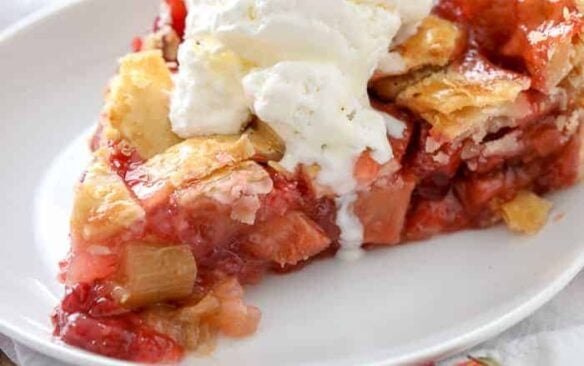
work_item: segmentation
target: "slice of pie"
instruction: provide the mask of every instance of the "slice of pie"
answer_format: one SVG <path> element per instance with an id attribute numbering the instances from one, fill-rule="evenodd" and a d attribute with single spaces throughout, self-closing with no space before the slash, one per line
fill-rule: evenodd
<path id="1" fill-rule="evenodd" d="M 92 139 L 93 160 L 78 182 L 71 221 L 71 252 L 60 268 L 67 294 L 53 316 L 55 335 L 69 344 L 110 357 L 141 362 L 174 362 L 187 351 L 212 352 L 216 336 L 241 337 L 253 334 L 260 320 L 260 310 L 243 302 L 243 286 L 260 281 L 266 273 L 295 270 L 320 257 L 358 258 L 364 248 L 393 245 L 469 228 L 483 228 L 504 222 L 517 233 L 534 234 L 545 224 L 551 205 L 541 195 L 576 184 L 583 172 L 584 58 L 583 19 L 578 0 L 441 0 L 434 6 L 432 0 L 300 0 L 235 1 L 165 0 L 153 33 L 133 41 L 135 52 L 121 59 L 118 73 L 110 83 L 99 125 Z"/>

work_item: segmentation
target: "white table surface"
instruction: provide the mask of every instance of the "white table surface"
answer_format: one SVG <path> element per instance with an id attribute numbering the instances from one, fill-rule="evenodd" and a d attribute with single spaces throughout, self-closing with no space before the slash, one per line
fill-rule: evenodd
<path id="1" fill-rule="evenodd" d="M 486 356 L 491 356 L 505 366 L 577 366 L 584 365 L 584 273 L 581 273 L 563 292 L 529 318 L 497 337 L 455 358 L 439 363 L 450 366 L 466 358 L 467 353 L 475 357 Z M 0 32 L 21 19 L 45 6 L 51 6 L 67 2 L 72 0 L 0 0 Z M 0 349 L 4 350 L 11 358 L 22 366 L 62 366 L 62 363 L 37 354 L 24 347 L 14 344 L 7 338 L 0 334 Z M 462 300 L 465 294 L 461 294 Z"/>

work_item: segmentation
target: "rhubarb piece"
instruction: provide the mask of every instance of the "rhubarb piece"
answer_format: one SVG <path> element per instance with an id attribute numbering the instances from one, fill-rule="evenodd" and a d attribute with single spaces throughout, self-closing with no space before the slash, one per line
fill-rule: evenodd
<path id="1" fill-rule="evenodd" d="M 195 259 L 187 245 L 173 246 L 163 246 L 137 243 L 128 245 L 122 263 L 120 284 L 114 291 L 114 295 L 123 307 L 136 308 L 171 300 L 177 300 L 187 297 L 192 293 L 197 271 Z"/>

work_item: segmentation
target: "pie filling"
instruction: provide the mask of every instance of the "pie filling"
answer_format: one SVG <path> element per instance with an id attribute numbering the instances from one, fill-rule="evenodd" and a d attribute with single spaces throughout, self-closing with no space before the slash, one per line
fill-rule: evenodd
<path id="1" fill-rule="evenodd" d="M 71 252 L 60 265 L 66 294 L 53 316 L 54 334 L 66 343 L 110 357 L 141 362 L 175 362 L 187 351 L 212 352 L 216 336 L 243 337 L 256 332 L 261 311 L 243 301 L 243 286 L 259 282 L 266 273 L 295 271 L 315 259 L 336 255 L 352 259 L 368 248 L 397 245 L 463 229 L 485 228 L 503 222 L 516 233 L 535 234 L 545 225 L 551 205 L 540 195 L 574 185 L 583 173 L 584 42 L 581 38 L 583 20 L 576 0 L 440 0 L 429 15 L 408 17 L 400 1 L 363 2 L 339 0 L 338 16 L 361 17 L 377 27 L 371 34 L 392 34 L 382 51 L 375 42 L 343 31 L 350 51 L 362 49 L 378 56 L 359 70 L 341 40 L 335 50 L 337 37 L 308 40 L 285 39 L 278 21 L 267 22 L 267 33 L 253 22 L 278 11 L 294 14 L 277 0 L 264 2 L 271 6 L 247 8 L 246 19 L 229 33 L 231 17 L 240 10 L 217 8 L 209 25 L 194 12 L 206 10 L 201 1 L 189 1 L 190 17 L 182 0 L 165 0 L 153 33 L 133 41 L 134 53 L 122 59 L 118 74 L 111 82 L 99 125 L 90 145 L 95 158 L 78 183 L 71 221 Z M 267 51 L 256 45 L 281 42 L 287 47 Z M 338 51 L 343 62 L 324 60 L 322 55 Z M 330 115 L 336 97 L 344 110 Z M 297 89 L 316 99 L 294 99 Z M 355 91 L 360 82 L 367 85 L 364 96 Z M 331 48 L 321 51 L 319 42 L 331 42 Z M 323 15 L 322 27 L 336 23 Z M 428 2 L 413 2 L 423 8 Z"/>

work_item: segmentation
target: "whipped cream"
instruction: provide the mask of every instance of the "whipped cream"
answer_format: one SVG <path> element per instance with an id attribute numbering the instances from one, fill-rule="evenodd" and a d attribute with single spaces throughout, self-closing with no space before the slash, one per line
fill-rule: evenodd
<path id="1" fill-rule="evenodd" d="M 236 134 L 251 117 L 251 113 L 243 91 L 241 80 L 244 75 L 245 67 L 243 61 L 236 54 L 212 37 L 199 37 L 186 39 L 179 49 L 178 58 L 180 66 L 171 100 L 170 118 L 172 122 L 172 129 L 178 135 L 185 138 L 201 135 L 226 134 Z"/>
<path id="2" fill-rule="evenodd" d="M 286 144 L 286 153 L 280 164 L 292 172 L 300 164 L 307 166 L 318 165 L 317 182 L 338 194 L 339 216 L 338 224 L 342 231 L 342 244 L 350 248 L 361 244 L 363 229 L 352 210 L 356 186 L 353 176 L 354 163 L 365 150 L 380 164 L 388 162 L 393 156 L 387 137 L 388 132 L 397 133 L 403 129 L 402 122 L 372 109 L 367 94 L 367 84 L 375 69 L 391 67 L 390 47 L 411 32 L 431 10 L 433 0 L 190 0 L 185 43 L 180 46 L 179 57 L 180 66 L 171 100 L 171 119 L 173 131 L 184 138 L 200 135 L 240 133 L 254 114 L 273 128 Z"/>
<path id="3" fill-rule="evenodd" d="M 366 104 L 362 103 L 362 96 L 352 92 L 350 84 L 339 69 L 330 63 L 287 61 L 278 63 L 273 67 L 252 72 L 243 79 L 244 88 L 256 115 L 263 121 L 267 121 L 274 130 L 286 143 L 286 152 L 280 164 L 288 170 L 293 172 L 299 164 L 309 165 L 317 164 L 320 168 L 317 180 L 319 184 L 333 189 L 337 194 L 342 195 L 352 192 L 356 185 L 353 176 L 353 168 L 356 160 L 362 152 L 368 149 L 372 150 L 372 157 L 382 164 L 392 158 L 391 148 L 388 142 L 385 121 L 381 114 L 374 111 Z"/>

